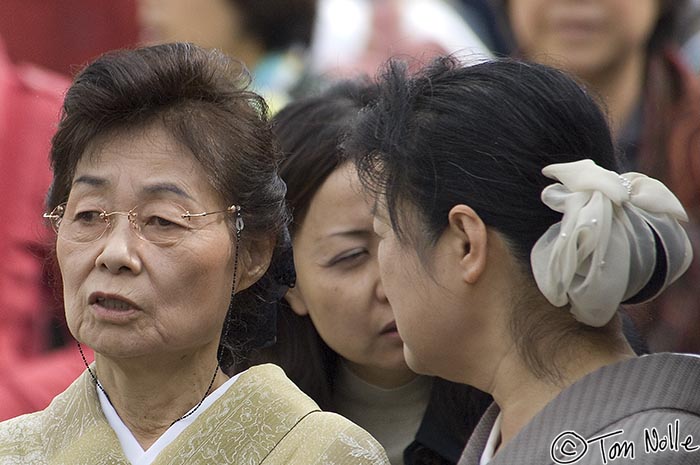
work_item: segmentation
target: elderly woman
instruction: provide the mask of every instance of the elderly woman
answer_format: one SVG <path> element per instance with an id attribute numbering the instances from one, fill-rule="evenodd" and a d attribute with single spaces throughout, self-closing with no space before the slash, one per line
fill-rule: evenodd
<path id="1" fill-rule="evenodd" d="M 309 78 L 306 63 L 307 50 L 311 43 L 317 8 L 317 0 L 135 0 L 141 31 L 141 39 L 151 44 L 175 41 L 192 42 L 206 48 L 215 48 L 243 62 L 251 71 L 255 91 L 261 94 L 273 111 L 280 108 L 312 82 L 306 82 Z"/>
<path id="2" fill-rule="evenodd" d="M 379 237 L 378 262 L 385 293 L 392 305 L 408 364 L 415 371 L 469 384 L 489 393 L 494 399 L 470 438 L 459 464 L 602 464 L 624 457 L 637 463 L 691 464 L 700 460 L 700 356 L 667 353 L 636 357 L 622 334 L 618 309 L 621 303 L 651 300 L 684 272 L 692 257 L 689 240 L 678 222 L 687 218 L 677 198 L 660 182 L 637 173 L 616 174 L 615 150 L 605 118 L 589 95 L 562 72 L 538 65 L 500 60 L 464 68 L 445 58 L 415 76 L 408 78 L 402 66 L 393 63 L 386 72 L 379 102 L 364 112 L 347 150 L 357 158 L 360 176 L 377 198 L 374 228 Z"/>
<path id="3" fill-rule="evenodd" d="M 242 319 L 265 294 L 257 284 L 268 268 L 277 239 L 286 227 L 285 187 L 275 170 L 278 158 L 261 97 L 245 90 L 246 79 L 237 66 L 218 52 L 208 52 L 188 44 L 172 44 L 105 55 L 80 72 L 67 94 L 62 118 L 51 151 L 54 179 L 48 199 L 48 217 L 57 231 L 56 254 L 61 273 L 68 326 L 78 342 L 94 349 L 97 361 L 45 410 L 0 423 L 0 459 L 1 463 L 89 464 L 387 463 L 382 447 L 362 429 L 335 414 L 323 413 L 273 365 L 256 367 L 229 379 L 224 370 L 245 340 L 238 333 Z"/>

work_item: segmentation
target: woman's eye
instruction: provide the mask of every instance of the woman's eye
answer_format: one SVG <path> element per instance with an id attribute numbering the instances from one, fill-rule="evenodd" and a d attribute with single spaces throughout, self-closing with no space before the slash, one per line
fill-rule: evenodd
<path id="1" fill-rule="evenodd" d="M 368 255 L 368 251 L 365 249 L 358 250 L 345 254 L 341 255 L 337 257 L 331 262 L 331 266 L 339 265 L 342 266 L 350 266 L 355 264 L 359 262 L 363 259 Z"/>
<path id="2" fill-rule="evenodd" d="M 99 221 L 103 221 L 102 211 L 92 210 L 77 212 L 74 217 L 74 222 L 79 222 L 89 224 L 94 223 Z"/>
<path id="3" fill-rule="evenodd" d="M 175 221 L 169 220 L 165 218 L 157 216 L 150 216 L 145 223 L 146 226 L 152 226 L 160 228 L 164 228 L 181 227 L 181 225 L 177 224 Z"/>

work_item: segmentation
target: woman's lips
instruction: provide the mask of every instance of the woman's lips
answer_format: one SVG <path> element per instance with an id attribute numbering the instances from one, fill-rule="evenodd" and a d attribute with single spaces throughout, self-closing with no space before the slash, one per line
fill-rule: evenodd
<path id="1" fill-rule="evenodd" d="M 592 38 L 601 32 L 602 28 L 602 24 L 600 21 L 575 19 L 563 19 L 554 22 L 554 29 L 558 35 L 565 39 L 574 40 L 583 40 Z"/>
<path id="2" fill-rule="evenodd" d="M 385 334 L 398 333 L 397 327 L 395 321 L 393 321 L 384 326 L 385 327 L 381 330 L 380 334 Z"/>
<path id="3" fill-rule="evenodd" d="M 90 295 L 88 303 L 98 319 L 113 323 L 124 323 L 130 321 L 141 310 L 136 304 L 129 300 L 118 295 L 97 292 Z"/>

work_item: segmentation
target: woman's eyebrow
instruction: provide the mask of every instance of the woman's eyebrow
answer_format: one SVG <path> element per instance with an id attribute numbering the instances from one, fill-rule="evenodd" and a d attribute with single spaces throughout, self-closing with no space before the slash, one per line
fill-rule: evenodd
<path id="1" fill-rule="evenodd" d="M 107 179 L 95 176 L 89 175 L 82 175 L 73 180 L 73 185 L 80 184 L 84 184 L 95 187 L 99 187 L 108 184 Z"/>
<path id="2" fill-rule="evenodd" d="M 172 183 L 164 182 L 152 184 L 145 187 L 144 191 L 149 194 L 172 193 L 184 198 L 191 200 L 193 200 L 191 196 L 184 190 L 178 186 Z"/>
<path id="3" fill-rule="evenodd" d="M 369 236 L 373 234 L 370 230 L 362 228 L 364 229 L 354 229 L 340 230 L 332 232 L 327 237 L 354 237 L 363 238 Z"/>
<path id="4" fill-rule="evenodd" d="M 161 182 L 146 186 L 143 190 L 149 194 L 172 193 L 187 199 L 193 200 L 191 196 L 183 189 L 175 184 L 166 182 Z M 73 180 L 73 185 L 82 184 L 94 187 L 101 187 L 110 184 L 108 180 L 101 177 L 90 175 L 82 175 Z"/>

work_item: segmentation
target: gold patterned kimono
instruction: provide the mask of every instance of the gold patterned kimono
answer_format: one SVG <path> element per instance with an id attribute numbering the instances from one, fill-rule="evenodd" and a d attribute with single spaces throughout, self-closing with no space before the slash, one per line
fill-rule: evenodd
<path id="1" fill-rule="evenodd" d="M 152 465 L 199 464 L 232 464 L 253 465 L 302 464 L 341 465 L 346 464 L 389 465 L 383 449 L 366 431 L 339 415 L 322 411 L 287 378 L 281 369 L 273 365 L 262 365 L 243 372 L 232 386 L 160 453 Z M 25 415 L 0 423 L 0 465 L 129 465 L 117 437 L 104 417 L 92 378 L 85 372 L 43 411 Z"/>

